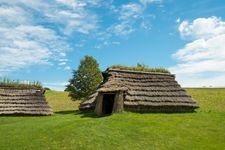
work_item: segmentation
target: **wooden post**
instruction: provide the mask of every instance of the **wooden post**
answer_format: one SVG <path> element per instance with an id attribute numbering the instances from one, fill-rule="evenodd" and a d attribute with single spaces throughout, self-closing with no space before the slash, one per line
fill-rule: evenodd
<path id="1" fill-rule="evenodd" d="M 122 112 L 123 110 L 123 105 L 124 107 L 123 100 L 123 91 L 118 91 L 120 92 L 117 92 L 115 96 L 113 109 L 113 113 L 118 112 Z"/>
<path id="2" fill-rule="evenodd" d="M 94 112 L 99 116 L 103 115 L 102 114 L 102 108 L 103 98 L 103 94 L 102 93 L 98 93 L 98 95 L 96 99 L 96 104 Z"/>

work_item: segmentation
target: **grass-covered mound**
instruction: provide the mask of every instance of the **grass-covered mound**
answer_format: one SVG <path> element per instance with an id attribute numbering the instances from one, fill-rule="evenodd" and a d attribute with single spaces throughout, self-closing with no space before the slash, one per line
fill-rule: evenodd
<path id="1" fill-rule="evenodd" d="M 72 102 L 71 97 L 67 96 L 69 95 L 69 92 L 56 91 L 48 90 L 45 93 L 45 95 L 49 104 L 53 109 L 54 112 L 61 113 L 59 112 L 74 111 L 76 109 L 78 109 L 78 104 L 79 106 L 80 101 L 73 101 Z"/>
<path id="2" fill-rule="evenodd" d="M 169 70 L 168 70 L 164 68 L 151 68 L 145 65 L 141 64 L 137 64 L 137 66 L 128 66 L 118 65 L 114 65 L 108 68 L 111 69 L 123 70 L 132 71 L 137 71 L 146 72 L 150 72 L 165 73 L 170 73 Z"/>
<path id="3" fill-rule="evenodd" d="M 175 150 L 173 149 L 184 150 L 197 149 L 199 150 L 224 149 L 225 145 L 225 89 L 187 89 L 188 93 L 197 101 L 200 107 L 196 113 L 181 113 L 177 114 L 153 113 L 133 113 L 127 112 L 115 114 L 107 117 L 96 117 L 92 112 L 80 113 L 76 111 L 78 106 L 78 101 L 72 101 L 67 97 L 68 93 L 51 91 L 46 92 L 46 96 L 49 103 L 55 112 L 55 115 L 48 117 L 0 117 L 0 148 L 5 150 L 12 149 L 52 149 L 56 150 L 67 149 L 105 149 L 109 150 L 120 149 L 128 149 L 137 150 L 141 149 L 168 150 Z"/>
<path id="4" fill-rule="evenodd" d="M 11 80 L 7 78 L 0 78 L 0 87 L 5 87 L 20 88 L 42 88 L 42 86 L 40 82 L 36 81 L 25 81 L 15 80 Z"/>

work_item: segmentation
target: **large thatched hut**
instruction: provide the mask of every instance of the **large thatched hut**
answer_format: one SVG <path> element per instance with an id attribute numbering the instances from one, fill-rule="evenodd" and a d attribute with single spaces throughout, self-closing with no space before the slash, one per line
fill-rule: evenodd
<path id="1" fill-rule="evenodd" d="M 100 115 L 110 114 L 116 112 L 126 111 L 145 112 L 170 112 L 168 113 L 177 112 L 193 112 L 198 106 L 195 101 L 192 100 L 191 96 L 187 95 L 186 91 L 175 81 L 175 75 L 168 73 L 146 72 L 125 70 L 113 69 L 108 68 L 103 74 L 104 80 L 95 93 L 91 95 L 85 100 L 80 104 L 80 110 L 86 110 L 90 109 L 94 110 L 97 115 L 102 116 Z"/>
<path id="2" fill-rule="evenodd" d="M 42 88 L 28 87 L 14 87 L 0 86 L 0 115 L 49 115 L 53 114 L 51 109 L 48 105 L 43 94 L 44 94 L 44 90 Z"/>

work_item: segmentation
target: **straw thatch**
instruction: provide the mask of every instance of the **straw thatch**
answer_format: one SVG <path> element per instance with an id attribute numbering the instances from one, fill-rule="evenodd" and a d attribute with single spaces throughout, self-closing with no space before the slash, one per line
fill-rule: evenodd
<path id="1" fill-rule="evenodd" d="M 112 69 L 108 69 L 103 73 L 104 81 L 99 87 L 95 93 L 90 96 L 84 101 L 80 105 L 80 110 L 95 109 L 95 112 L 100 116 L 102 112 L 102 100 L 105 94 L 114 93 L 115 95 L 115 100 L 112 113 L 125 110 L 127 111 L 148 112 L 193 112 L 198 106 L 195 101 L 193 101 L 191 97 L 187 95 L 186 91 L 179 85 L 175 79 L 175 75 L 167 73 L 159 73 L 143 72 L 122 70 Z M 122 104 L 124 106 L 118 106 Z"/>
<path id="2" fill-rule="evenodd" d="M 0 90 L 0 115 L 45 115 L 49 115 L 53 114 L 51 109 L 48 105 L 43 94 L 44 94 L 44 90 L 39 88 L 35 88 L 7 87 L 2 87 L 1 85 Z"/>

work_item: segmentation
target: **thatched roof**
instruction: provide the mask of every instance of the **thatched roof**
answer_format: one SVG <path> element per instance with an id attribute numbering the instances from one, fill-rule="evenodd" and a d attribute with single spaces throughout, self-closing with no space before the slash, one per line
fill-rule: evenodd
<path id="1" fill-rule="evenodd" d="M 186 92 L 177 82 L 175 79 L 175 75 L 168 73 L 158 73 L 134 71 L 123 70 L 111 69 L 107 69 L 103 74 L 104 78 L 104 82 L 100 85 L 96 92 L 92 95 L 86 100 L 81 103 L 80 108 L 82 110 L 89 109 L 93 109 L 95 105 L 96 96 L 100 93 L 114 92 L 119 91 L 124 91 L 125 95 L 124 100 L 124 106 L 125 110 L 138 111 L 144 111 L 146 108 L 146 111 L 159 111 L 172 112 L 177 111 L 181 112 L 184 111 L 184 112 L 188 111 L 192 111 L 196 108 L 198 108 L 198 106 Z"/>
<path id="2" fill-rule="evenodd" d="M 43 90 L 39 88 L 21 88 L 0 86 L 0 115 L 11 115 L 15 114 L 30 115 L 49 115 L 53 114 L 51 109 L 45 99 Z"/>

